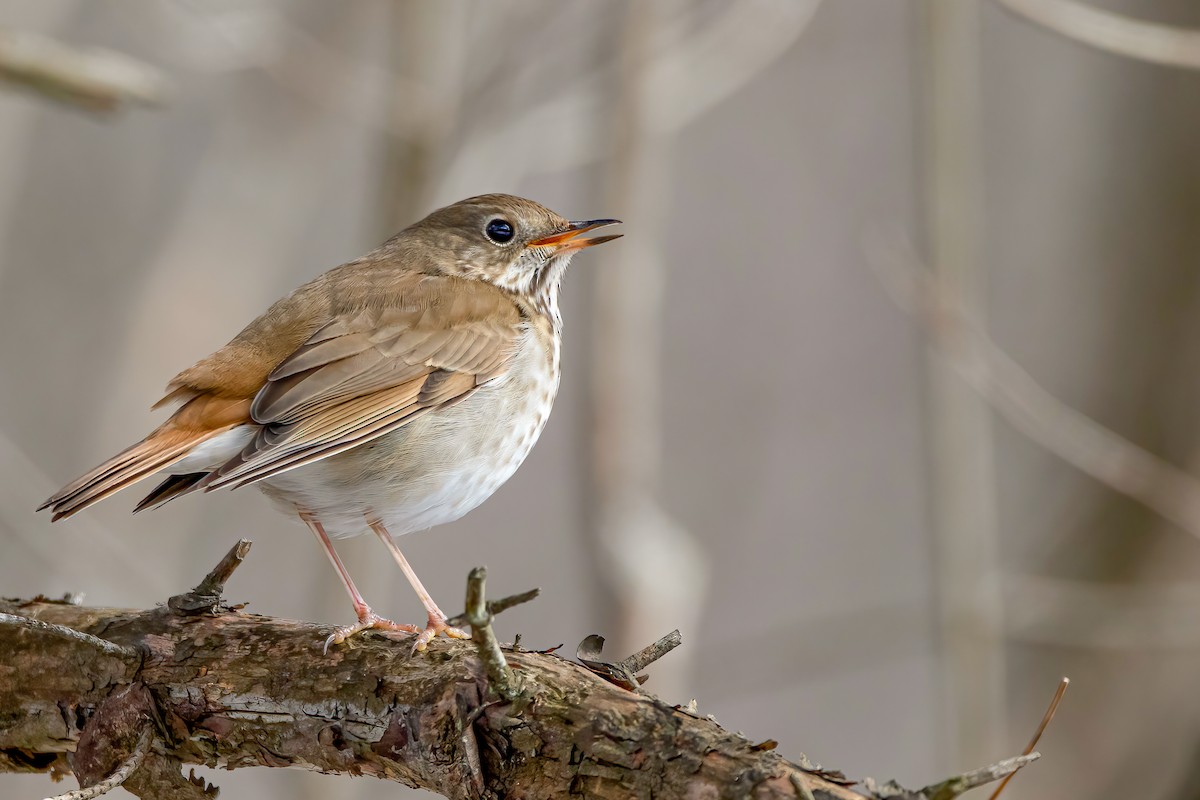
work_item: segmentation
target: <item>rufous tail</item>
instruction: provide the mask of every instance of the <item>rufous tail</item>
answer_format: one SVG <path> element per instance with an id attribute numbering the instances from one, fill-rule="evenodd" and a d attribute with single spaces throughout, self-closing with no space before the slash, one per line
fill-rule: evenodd
<path id="1" fill-rule="evenodd" d="M 149 476 L 181 460 L 199 444 L 245 422 L 248 415 L 248 402 L 208 396 L 199 396 L 187 402 L 163 425 L 148 436 L 64 487 L 40 505 L 37 510 L 51 509 L 55 521 L 72 515 Z"/>

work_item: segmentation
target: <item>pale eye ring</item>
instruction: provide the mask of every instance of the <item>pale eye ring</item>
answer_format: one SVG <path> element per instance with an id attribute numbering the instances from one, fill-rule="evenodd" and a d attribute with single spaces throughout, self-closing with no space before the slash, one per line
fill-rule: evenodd
<path id="1" fill-rule="evenodd" d="M 515 234 L 514 226 L 507 220 L 500 218 L 496 218 L 488 222 L 485 228 L 485 232 L 488 238 L 495 243 L 500 244 L 505 244 L 509 242 L 514 238 Z"/>

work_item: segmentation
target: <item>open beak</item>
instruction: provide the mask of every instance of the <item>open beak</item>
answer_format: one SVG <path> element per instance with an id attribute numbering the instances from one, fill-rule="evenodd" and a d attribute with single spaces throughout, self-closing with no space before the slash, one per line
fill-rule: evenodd
<path id="1" fill-rule="evenodd" d="M 609 235 L 587 238 L 583 238 L 582 234 L 598 228 L 615 224 L 620 224 L 621 220 L 611 219 L 596 219 L 598 220 L 576 221 L 570 222 L 566 230 L 529 242 L 527 246 L 551 248 L 554 256 L 573 253 L 582 249 L 607 242 L 621 237 L 621 234 Z"/>

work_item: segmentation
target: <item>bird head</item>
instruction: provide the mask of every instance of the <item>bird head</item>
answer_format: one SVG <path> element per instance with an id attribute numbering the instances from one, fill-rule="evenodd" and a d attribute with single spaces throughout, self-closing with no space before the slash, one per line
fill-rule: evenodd
<path id="1" fill-rule="evenodd" d="M 399 235 L 410 240 L 407 244 L 419 248 L 431 268 L 441 273 L 488 282 L 548 307 L 556 306 L 558 289 L 566 267 L 574 254 L 581 250 L 619 238 L 621 234 L 587 237 L 583 234 L 601 227 L 620 223 L 616 219 L 569 220 L 533 201 L 510 195 L 492 194 L 473 197 L 437 210 Z"/>

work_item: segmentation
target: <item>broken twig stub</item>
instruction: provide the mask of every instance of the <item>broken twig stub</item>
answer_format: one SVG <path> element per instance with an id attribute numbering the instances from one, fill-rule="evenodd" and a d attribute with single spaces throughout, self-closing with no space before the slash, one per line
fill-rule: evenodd
<path id="1" fill-rule="evenodd" d="M 189 592 L 171 597 L 168 601 L 168 607 L 177 613 L 184 615 L 204 613 L 216 614 L 222 610 L 222 596 L 225 584 L 247 555 L 252 545 L 250 540 L 240 539 L 194 589 Z"/>
<path id="2" fill-rule="evenodd" d="M 500 648 L 499 643 L 491 626 L 493 615 L 488 609 L 485 595 L 486 567 L 480 566 L 471 570 L 467 583 L 464 618 L 471 629 L 471 636 L 485 668 L 490 688 L 505 700 L 514 700 L 520 693 L 520 687 Z"/>

